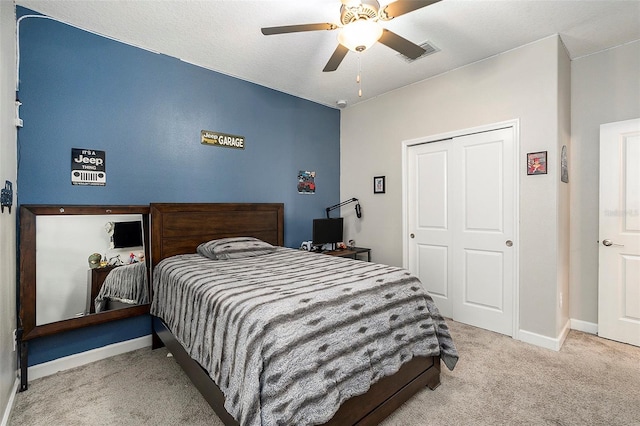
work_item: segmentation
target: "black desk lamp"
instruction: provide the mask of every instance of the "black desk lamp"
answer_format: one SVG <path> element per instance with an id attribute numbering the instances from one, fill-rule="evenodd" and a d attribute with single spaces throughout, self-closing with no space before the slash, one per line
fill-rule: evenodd
<path id="1" fill-rule="evenodd" d="M 362 217 L 361 208 L 358 199 L 354 198 L 350 198 L 352 199 L 347 200 L 335 205 L 326 208 L 326 212 L 327 218 L 330 218 L 329 213 L 331 211 L 353 202 L 357 203 L 355 207 L 357 217 L 360 218 Z"/>

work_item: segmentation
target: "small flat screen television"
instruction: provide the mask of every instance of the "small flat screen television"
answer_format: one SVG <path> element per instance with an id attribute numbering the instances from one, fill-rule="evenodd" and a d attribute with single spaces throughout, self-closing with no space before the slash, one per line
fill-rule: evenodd
<path id="1" fill-rule="evenodd" d="M 119 248 L 138 247 L 143 246 L 142 230 L 141 221 L 133 221 L 129 222 L 114 222 L 113 242 L 115 248 Z"/>
<path id="2" fill-rule="evenodd" d="M 343 218 L 320 219 L 313 219 L 313 230 L 312 239 L 314 245 L 333 244 L 343 241 Z"/>

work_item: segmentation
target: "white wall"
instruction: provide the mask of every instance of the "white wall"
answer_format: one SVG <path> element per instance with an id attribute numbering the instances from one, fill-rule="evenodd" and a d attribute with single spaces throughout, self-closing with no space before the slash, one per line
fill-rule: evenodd
<path id="1" fill-rule="evenodd" d="M 5 207 L 4 213 L 0 214 L 0 417 L 4 411 L 11 397 L 16 377 L 16 354 L 13 350 L 13 340 L 12 333 L 16 326 L 16 217 L 17 213 L 14 205 L 10 215 Z M 10 180 L 16 193 L 16 129 L 13 124 L 15 113 L 14 103 L 16 78 L 15 73 L 15 32 L 16 28 L 14 4 L 10 1 L 0 1 L 0 77 L 0 187 L 4 188 L 5 181 Z"/>
<path id="2" fill-rule="evenodd" d="M 558 215 L 557 210 L 559 170 L 558 126 L 560 53 L 561 45 L 554 36 L 398 90 L 342 110 L 341 119 L 341 198 L 357 197 L 362 204 L 363 216 L 362 221 L 356 221 L 349 209 L 344 211 L 346 239 L 354 238 L 359 246 L 371 247 L 373 261 L 402 266 L 401 143 L 406 140 L 520 118 L 520 241 L 516 241 L 520 258 L 520 329 L 551 338 L 557 337 L 558 259 Z M 526 176 L 525 153 L 547 150 L 549 169 L 548 175 Z M 372 194 L 372 177 L 384 174 L 387 178 L 386 194 Z"/>
<path id="3" fill-rule="evenodd" d="M 571 190 L 571 204 L 570 305 L 571 318 L 590 323 L 596 324 L 598 319 L 598 246 L 599 128 L 601 124 L 640 117 L 640 40 L 619 47 L 572 61 L 571 68 L 572 115 L 571 120 L 572 146 L 569 166 Z"/>

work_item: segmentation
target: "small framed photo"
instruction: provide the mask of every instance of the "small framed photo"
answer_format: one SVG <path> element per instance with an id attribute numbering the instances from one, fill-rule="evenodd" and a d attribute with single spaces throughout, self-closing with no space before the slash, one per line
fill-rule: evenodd
<path id="1" fill-rule="evenodd" d="M 542 152 L 528 153 L 527 156 L 527 175 L 534 175 L 547 174 L 547 151 L 540 151 Z"/>
<path id="2" fill-rule="evenodd" d="M 373 178 L 374 195 L 375 194 L 381 194 L 385 193 L 385 176 L 377 176 Z"/>

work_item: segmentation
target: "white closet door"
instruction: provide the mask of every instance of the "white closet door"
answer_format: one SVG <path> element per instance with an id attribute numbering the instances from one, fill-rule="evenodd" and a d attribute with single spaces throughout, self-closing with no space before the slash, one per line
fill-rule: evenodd
<path id="1" fill-rule="evenodd" d="M 513 300 L 515 253 L 516 249 L 514 239 L 515 180 L 513 162 L 513 130 L 509 128 L 460 137 L 453 140 L 455 163 L 452 182 L 454 188 L 452 202 L 454 214 L 453 247 L 453 304 L 454 318 L 458 321 L 512 336 L 513 332 Z"/>
<path id="2" fill-rule="evenodd" d="M 409 233 L 408 256 L 408 269 L 421 279 L 426 290 L 431 294 L 443 315 L 469 324 L 512 336 L 513 330 L 515 259 L 516 245 L 514 240 L 515 178 L 513 153 L 514 137 L 512 128 L 474 134 L 443 141 L 409 146 L 407 160 L 407 228 Z"/>
<path id="3" fill-rule="evenodd" d="M 408 228 L 410 232 L 408 256 L 408 268 L 415 275 L 419 277 L 424 287 L 432 296 L 443 316 L 453 317 L 451 293 L 452 265 L 451 260 L 452 230 L 450 226 L 452 218 L 449 202 L 450 196 L 450 173 L 452 157 L 452 145 L 450 140 L 446 141 L 418 145 L 410 147 L 408 162 Z"/>

